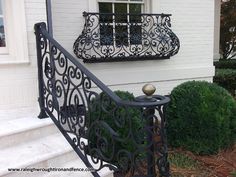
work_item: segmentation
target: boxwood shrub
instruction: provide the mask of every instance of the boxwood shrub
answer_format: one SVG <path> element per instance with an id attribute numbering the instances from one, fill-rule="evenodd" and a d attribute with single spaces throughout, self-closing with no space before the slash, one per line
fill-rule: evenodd
<path id="1" fill-rule="evenodd" d="M 235 142 L 236 134 L 236 102 L 232 97 L 225 89 L 214 84 L 203 81 L 188 81 L 174 88 L 171 94 L 171 102 L 167 109 L 167 118 L 168 122 L 167 127 L 168 142 L 173 147 L 181 147 L 191 151 L 197 154 L 212 154 L 216 153 L 221 149 L 229 146 Z"/>
<path id="2" fill-rule="evenodd" d="M 124 169 L 129 170 L 128 163 L 126 158 L 130 158 L 125 153 L 124 162 L 122 162 L 122 158 L 118 155 L 121 151 L 130 153 L 132 156 L 134 152 L 139 156 L 143 156 L 143 152 L 137 154 L 137 144 L 143 144 L 145 140 L 145 134 L 142 127 L 146 124 L 142 118 L 142 114 L 139 108 L 130 107 L 126 108 L 122 107 L 117 107 L 116 103 L 110 99 L 105 93 L 101 93 L 97 99 L 99 99 L 99 104 L 97 104 L 97 100 L 95 99 L 91 101 L 90 107 L 92 111 L 89 113 L 90 121 L 91 123 L 86 124 L 89 128 L 92 122 L 98 121 L 98 126 L 102 123 L 99 121 L 103 121 L 118 135 L 118 139 L 112 142 L 111 134 L 108 129 L 100 131 L 104 141 L 110 141 L 108 147 L 104 148 L 101 148 L 103 142 L 98 142 L 95 130 L 90 130 L 89 141 L 89 149 L 103 149 L 100 151 L 102 155 L 98 155 L 104 157 L 103 161 L 104 160 L 118 166 L 122 170 Z M 133 94 L 129 92 L 125 91 L 115 91 L 116 94 L 123 100 L 129 101 L 133 101 L 135 98 Z M 131 136 L 130 131 L 133 131 Z"/>
<path id="3" fill-rule="evenodd" d="M 216 71 L 215 75 L 213 79 L 214 83 L 218 84 L 218 85 L 223 87 L 229 91 L 233 96 L 235 96 L 236 86 L 236 69 L 216 69 Z"/>
<path id="4" fill-rule="evenodd" d="M 214 62 L 214 66 L 219 69 L 236 69 L 236 59 L 221 59 L 221 60 Z"/>

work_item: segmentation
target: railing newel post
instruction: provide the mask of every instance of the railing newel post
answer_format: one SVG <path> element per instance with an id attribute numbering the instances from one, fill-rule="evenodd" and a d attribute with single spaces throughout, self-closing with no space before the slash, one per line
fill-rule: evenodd
<path id="1" fill-rule="evenodd" d="M 157 175 L 156 168 L 156 164 L 159 170 L 159 176 L 164 177 L 170 177 L 169 164 L 167 157 L 168 157 L 167 144 L 166 132 L 165 127 L 165 111 L 166 105 L 164 104 L 157 105 L 157 107 L 153 106 L 148 107 L 148 106 L 143 108 L 144 114 L 143 113 L 145 120 L 146 118 L 146 123 L 145 127 L 147 135 L 147 139 L 146 137 L 148 147 L 147 148 L 147 176 L 150 177 L 156 177 Z M 147 84 L 143 86 L 142 91 L 144 92 L 145 96 L 141 96 L 136 98 L 137 101 L 142 102 L 155 102 L 159 101 L 154 97 L 157 97 L 157 95 L 153 95 L 156 89 L 154 85 L 148 84 Z M 159 114 L 161 119 L 160 126 L 158 122 L 158 125 L 160 129 L 160 135 L 159 133 L 155 134 L 155 129 L 158 127 L 155 127 L 155 121 L 159 121 L 156 116 L 155 114 L 155 110 L 162 111 L 161 114 L 159 111 Z M 156 139 L 155 135 L 159 135 L 161 140 L 160 148 L 158 151 Z M 169 101 L 169 97 L 168 100 L 166 96 L 162 98 L 167 99 L 167 104 Z M 157 152 L 159 155 L 160 153 L 160 157 L 156 157 Z M 160 110 L 158 110 L 162 107 L 164 109 Z"/>
<path id="2" fill-rule="evenodd" d="M 40 32 L 41 28 L 47 27 L 45 23 L 38 23 L 34 26 L 36 38 L 36 44 L 37 56 L 38 74 L 38 87 L 39 95 L 38 99 L 40 110 L 40 114 L 39 112 L 38 118 L 43 119 L 43 118 L 47 118 L 48 116 L 45 110 L 44 111 L 45 105 L 44 95 L 43 80 L 43 73 L 42 56 L 40 42 L 41 38 L 40 36 Z"/>

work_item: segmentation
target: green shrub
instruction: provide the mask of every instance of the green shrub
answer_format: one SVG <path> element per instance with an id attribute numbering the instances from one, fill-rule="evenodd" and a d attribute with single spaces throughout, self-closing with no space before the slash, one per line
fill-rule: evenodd
<path id="1" fill-rule="evenodd" d="M 100 126 L 103 120 L 110 128 L 106 128 L 100 132 L 102 137 L 104 137 L 104 140 L 110 141 L 110 145 L 105 148 L 101 148 L 103 141 L 97 142 L 98 139 L 95 130 L 91 130 L 89 137 L 89 145 L 90 149 L 101 149 L 101 153 L 97 155 L 100 157 L 103 156 L 103 160 L 114 164 L 121 167 L 121 169 L 128 168 L 127 162 L 124 162 L 122 166 L 122 158 L 117 156 L 121 151 L 130 153 L 133 155 L 134 152 L 137 152 L 137 144 L 144 144 L 144 136 L 143 130 L 144 122 L 141 117 L 141 110 L 137 108 L 131 107 L 123 107 L 117 106 L 115 102 L 111 100 L 105 93 L 101 93 L 98 98 L 92 100 L 90 106 L 90 123 L 88 123 L 88 127 L 90 127 L 91 123 L 95 122 L 97 126 Z M 123 100 L 129 101 L 133 101 L 135 97 L 131 93 L 123 91 L 115 91 L 116 94 Z M 124 157 L 124 161 L 126 161 L 128 156 L 125 153 Z M 132 136 L 130 133 L 132 130 Z M 114 155 L 114 157 L 111 156 Z"/>
<path id="2" fill-rule="evenodd" d="M 233 96 L 235 96 L 236 86 L 236 70 L 234 69 L 216 69 L 216 73 L 213 79 L 214 83 L 218 84 L 219 86 L 223 87 L 229 91 Z"/>
<path id="3" fill-rule="evenodd" d="M 222 60 L 221 58 L 221 60 L 214 62 L 214 66 L 219 69 L 236 69 L 236 60 L 234 59 L 224 59 Z"/>
<path id="4" fill-rule="evenodd" d="M 236 136 L 236 102 L 226 90 L 214 84 L 203 81 L 190 81 L 182 84 L 173 89 L 171 96 L 171 102 L 167 109 L 167 117 L 168 123 L 167 128 L 168 142 L 173 147 L 182 147 L 195 153 L 200 154 L 210 154 L 217 153 L 219 150 L 228 146 L 235 142 Z"/>
<path id="5" fill-rule="evenodd" d="M 236 172 L 231 172 L 230 175 L 232 177 L 236 177 Z"/>

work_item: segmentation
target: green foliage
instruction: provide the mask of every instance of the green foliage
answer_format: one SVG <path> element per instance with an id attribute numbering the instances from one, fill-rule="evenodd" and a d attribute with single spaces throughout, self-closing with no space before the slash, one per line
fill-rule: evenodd
<path id="1" fill-rule="evenodd" d="M 171 102 L 167 109 L 167 117 L 168 123 L 167 128 L 168 142 L 173 147 L 182 147 L 197 154 L 210 154 L 217 153 L 221 149 L 231 145 L 236 140 L 236 118 L 235 120 L 236 112 L 236 102 L 226 90 L 214 84 L 203 81 L 190 81 L 182 84 L 173 89 L 171 96 Z"/>
<path id="2" fill-rule="evenodd" d="M 220 42 L 221 52 L 224 60 L 225 59 L 229 59 L 234 57 L 235 55 L 236 57 L 236 20 L 236 1 L 234 0 L 225 0 L 227 1 L 222 1 L 221 10 L 221 18 L 220 33 L 221 33 L 220 38 Z"/>
<path id="3" fill-rule="evenodd" d="M 236 60 L 235 59 L 221 60 L 223 59 L 220 60 L 216 62 L 214 62 L 214 66 L 218 69 L 236 69 Z"/>
<path id="4" fill-rule="evenodd" d="M 231 172 L 231 174 L 229 174 L 233 177 L 236 177 L 236 170 L 235 172 Z"/>
<path id="5" fill-rule="evenodd" d="M 103 155 L 107 159 L 111 157 L 113 158 L 109 160 L 105 160 L 117 165 L 120 165 L 121 162 L 118 163 L 118 152 L 121 152 L 121 150 L 131 153 L 135 152 L 137 149 L 137 143 L 144 144 L 144 137 L 143 128 L 144 122 L 141 117 L 141 110 L 137 108 L 131 107 L 123 107 L 119 106 L 113 101 L 105 94 L 101 93 L 98 99 L 93 99 L 90 105 L 90 122 L 88 127 L 91 127 L 91 124 L 95 122 L 97 126 L 101 126 L 103 121 L 110 127 L 100 131 L 101 136 L 106 140 L 109 141 L 109 146 L 105 149 L 101 148 L 102 141 L 98 142 L 95 130 L 91 130 L 89 138 L 89 144 L 90 148 L 91 148 L 102 149 L 102 153 L 102 157 Z M 117 95 L 123 100 L 129 101 L 133 101 L 134 97 L 132 93 L 127 92 L 123 91 L 115 91 L 116 95 Z"/>
<path id="6" fill-rule="evenodd" d="M 192 170 L 198 167 L 199 167 L 199 163 L 195 160 L 191 158 L 185 154 L 181 153 L 170 153 L 168 159 L 171 165 L 173 165 L 178 168 L 192 169 Z"/>
<path id="7" fill-rule="evenodd" d="M 235 96 L 236 86 L 236 70 L 234 69 L 216 69 L 216 73 L 213 79 L 214 83 L 218 84 L 219 86 L 223 87 L 229 91 L 233 96 Z"/>

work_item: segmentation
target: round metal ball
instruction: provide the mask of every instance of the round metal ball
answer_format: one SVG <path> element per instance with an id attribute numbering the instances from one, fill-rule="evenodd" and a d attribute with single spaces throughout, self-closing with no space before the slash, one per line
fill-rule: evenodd
<path id="1" fill-rule="evenodd" d="M 149 97 L 153 95 L 156 90 L 156 87 L 154 85 L 150 84 L 147 84 L 143 86 L 142 90 L 145 95 Z"/>

